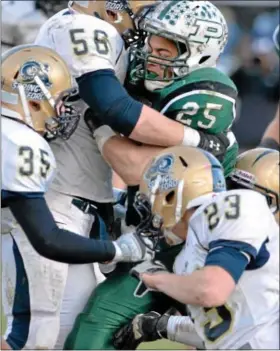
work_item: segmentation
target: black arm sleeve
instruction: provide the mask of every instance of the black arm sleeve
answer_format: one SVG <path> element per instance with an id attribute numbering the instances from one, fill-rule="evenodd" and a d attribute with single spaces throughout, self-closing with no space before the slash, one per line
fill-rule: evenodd
<path id="1" fill-rule="evenodd" d="M 77 81 L 79 88 L 79 94 L 80 96 L 100 118 L 102 123 L 110 126 L 114 130 L 126 136 L 129 136 L 135 127 L 140 117 L 143 105 L 139 102 L 130 97 L 115 75 L 114 71 L 108 69 L 104 69 L 86 74 L 78 78 Z"/>
<path id="2" fill-rule="evenodd" d="M 66 230 L 60 229 L 57 225 L 52 215 L 44 198 L 22 198 L 14 202 L 11 202 L 9 206 L 15 218 L 21 226 L 33 247 L 39 254 L 49 259 L 70 264 L 83 264 L 95 262 L 102 262 L 111 261 L 115 255 L 115 248 L 113 243 L 109 241 L 103 241 L 86 238 Z"/>

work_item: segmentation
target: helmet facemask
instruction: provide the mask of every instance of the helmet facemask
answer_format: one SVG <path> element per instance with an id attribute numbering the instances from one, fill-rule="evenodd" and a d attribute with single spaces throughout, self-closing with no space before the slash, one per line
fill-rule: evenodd
<path id="1" fill-rule="evenodd" d="M 80 119 L 80 115 L 75 109 L 72 105 L 73 98 L 75 99 L 79 98 L 78 91 L 75 89 L 70 89 L 70 90 L 62 92 L 58 97 L 55 102 L 55 109 L 57 116 L 51 118 L 46 121 L 46 127 L 48 134 L 55 138 L 58 137 L 62 138 L 64 140 L 68 140 L 77 128 Z"/>
<path id="2" fill-rule="evenodd" d="M 80 117 L 80 115 L 76 112 L 74 108 L 69 105 L 68 100 L 76 90 L 72 89 L 67 90 L 59 94 L 57 98 L 53 97 L 47 87 L 38 75 L 34 77 L 34 81 L 40 89 L 45 101 L 36 103 L 36 100 L 32 101 L 29 98 L 29 103 L 35 107 L 35 111 L 31 112 L 25 90 L 25 85 L 20 83 L 18 85 L 18 91 L 21 101 L 25 118 L 25 122 L 32 128 L 45 135 L 49 141 L 57 137 L 59 137 L 65 140 L 69 139 L 77 127 Z M 36 104 L 38 107 L 38 118 L 42 118 L 39 114 L 51 115 L 45 121 L 45 130 L 37 130 L 32 121 L 31 114 L 36 118 Z"/>
<path id="3" fill-rule="evenodd" d="M 141 44 L 132 49 L 131 55 L 133 56 L 131 75 L 131 80 L 143 80 L 146 82 L 160 82 L 162 83 L 157 85 L 162 88 L 185 76 L 189 73 L 189 67 L 187 61 L 191 53 L 188 41 L 181 37 L 174 37 L 174 35 L 162 30 L 157 29 L 157 27 L 150 24 L 143 31 L 147 36 L 144 45 L 140 46 Z M 171 42 L 176 50 L 174 57 L 163 57 L 152 53 L 151 41 L 153 36 L 166 39 Z M 148 69 L 152 65 L 160 65 L 163 74 L 159 75 Z"/>
<path id="4" fill-rule="evenodd" d="M 226 22 L 222 14 L 214 5 L 207 1 L 197 1 L 163 1 L 149 14 L 141 24 L 141 30 L 145 32 L 148 36 L 156 36 L 167 39 L 174 43 L 177 48 L 177 55 L 173 57 L 164 58 L 153 55 L 144 46 L 136 48 L 133 54 L 135 61 L 132 65 L 132 80 L 143 79 L 147 82 L 160 82 L 169 83 L 184 78 L 190 73 L 200 68 L 215 67 L 218 59 L 226 44 L 228 36 L 228 31 Z M 160 62 L 165 74 L 161 77 L 149 74 L 147 65 L 155 63 L 155 61 Z"/>

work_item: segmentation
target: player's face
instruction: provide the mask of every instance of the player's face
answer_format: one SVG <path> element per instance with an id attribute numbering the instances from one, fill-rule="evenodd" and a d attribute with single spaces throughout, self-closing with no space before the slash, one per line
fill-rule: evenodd
<path id="1" fill-rule="evenodd" d="M 172 41 L 163 37 L 152 35 L 148 38 L 147 43 L 148 47 L 147 48 L 150 54 L 158 57 L 162 57 L 164 59 L 175 59 L 178 55 L 178 50 L 176 44 Z M 147 70 L 151 73 L 156 74 L 160 79 L 165 78 L 172 78 L 173 74 L 172 68 L 166 68 L 166 63 L 166 61 L 162 61 L 158 58 L 152 58 L 147 65 Z M 165 65 L 161 65 L 161 63 L 165 64 Z"/>

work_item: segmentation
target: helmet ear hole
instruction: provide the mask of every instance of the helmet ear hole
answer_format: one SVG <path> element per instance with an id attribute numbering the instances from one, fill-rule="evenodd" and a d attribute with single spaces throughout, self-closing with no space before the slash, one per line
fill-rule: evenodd
<path id="1" fill-rule="evenodd" d="M 174 203 L 175 197 L 175 192 L 174 190 L 170 192 L 166 195 L 165 201 L 166 199 L 166 203 L 170 205 Z"/>
<path id="2" fill-rule="evenodd" d="M 211 56 L 207 55 L 209 56 L 204 56 L 200 59 L 199 64 L 201 64 L 207 61 Z"/>
<path id="3" fill-rule="evenodd" d="M 40 111 L 41 108 L 39 103 L 38 103 L 34 101 L 29 101 L 29 106 L 36 112 Z"/>
<path id="4" fill-rule="evenodd" d="M 15 73 L 14 78 L 15 79 L 17 79 L 19 74 L 19 70 Z"/>

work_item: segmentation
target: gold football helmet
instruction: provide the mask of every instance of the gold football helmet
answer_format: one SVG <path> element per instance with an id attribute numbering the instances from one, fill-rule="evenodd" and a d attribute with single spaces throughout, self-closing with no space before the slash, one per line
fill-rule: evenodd
<path id="1" fill-rule="evenodd" d="M 264 148 L 255 148 L 239 155 L 235 168 L 230 177 L 231 181 L 238 187 L 252 189 L 261 193 L 267 197 L 268 203 L 279 223 L 279 152 L 275 150 Z"/>
<path id="2" fill-rule="evenodd" d="M 124 34 L 126 32 L 128 41 L 131 36 L 132 36 L 132 32 L 138 31 L 138 24 L 149 11 L 155 4 L 159 0 L 144 0 L 140 1 L 136 0 L 110 0 L 104 1 L 100 0 L 92 1 L 82 1 L 76 0 L 74 1 L 69 1 L 69 7 L 78 12 L 90 15 L 95 15 L 99 17 L 107 22 L 111 24 L 117 29 L 120 34 Z"/>
<path id="3" fill-rule="evenodd" d="M 79 116 L 71 107 L 67 107 L 67 100 L 73 91 L 72 86 L 72 79 L 70 73 L 66 64 L 58 54 L 49 48 L 32 45 L 22 45 L 13 48 L 2 55 L 1 69 L 2 73 L 1 81 L 2 83 L 2 91 L 1 100 L 2 106 L 16 113 L 15 118 L 26 124 L 41 134 L 48 133 L 54 136 L 58 136 L 68 139 L 75 129 L 79 120 Z M 58 111 L 62 111 L 61 115 Z"/>
<path id="4" fill-rule="evenodd" d="M 162 225 L 164 229 L 171 228 L 180 221 L 187 209 L 200 206 L 208 198 L 213 197 L 215 193 L 226 190 L 225 180 L 222 167 L 218 160 L 211 154 L 198 148 L 179 146 L 166 149 L 161 152 L 149 163 L 144 172 L 140 185 L 140 190 L 137 201 L 139 196 L 149 201 L 152 213 L 162 220 Z"/>

